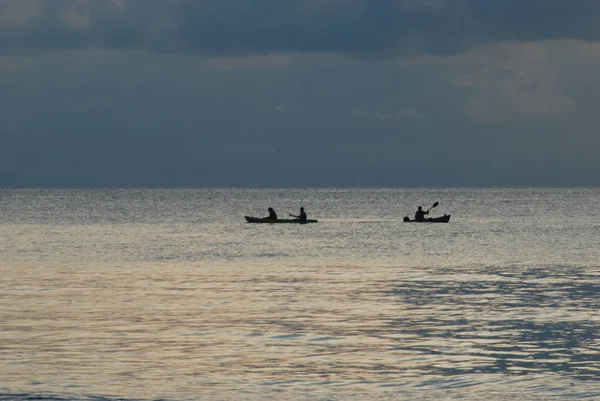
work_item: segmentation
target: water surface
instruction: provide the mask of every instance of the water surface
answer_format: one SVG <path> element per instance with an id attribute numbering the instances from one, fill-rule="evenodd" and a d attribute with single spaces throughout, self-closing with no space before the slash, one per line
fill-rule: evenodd
<path id="1" fill-rule="evenodd" d="M 363 399 L 482 400 L 600 399 L 599 289 L 600 259 L 600 189 L 311 189 L 241 190 L 0 190 L 0 322 L 0 400 L 45 396 L 50 399 L 224 399 L 305 399 L 336 400 Z M 265 216 L 270 205 L 283 217 L 303 206 L 318 225 L 260 225 L 244 223 L 243 215 Z M 421 205 L 427 208 L 436 201 L 441 202 L 431 215 L 453 214 L 450 224 L 405 224 L 401 219 Z"/>

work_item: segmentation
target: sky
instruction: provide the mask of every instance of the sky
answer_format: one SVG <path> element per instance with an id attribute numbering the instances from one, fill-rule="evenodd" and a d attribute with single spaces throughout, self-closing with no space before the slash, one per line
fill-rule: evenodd
<path id="1" fill-rule="evenodd" d="M 600 78 L 600 2 L 596 0 L 17 0 L 0 0 L 0 187 L 551 187 L 600 186 Z"/>

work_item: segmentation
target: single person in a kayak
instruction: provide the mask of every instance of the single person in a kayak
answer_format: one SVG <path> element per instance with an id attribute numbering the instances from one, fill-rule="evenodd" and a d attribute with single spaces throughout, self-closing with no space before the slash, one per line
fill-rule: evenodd
<path id="1" fill-rule="evenodd" d="M 425 221 L 425 215 L 430 213 L 428 212 L 430 211 L 424 211 L 422 210 L 422 206 L 419 206 L 418 209 L 415 214 L 415 221 L 420 222 Z"/>
<path id="2" fill-rule="evenodd" d="M 304 207 L 301 207 L 300 210 L 300 214 L 298 215 L 297 216 L 290 213 L 290 216 L 295 217 L 301 222 L 306 222 L 307 220 L 307 216 L 304 210 Z"/>
<path id="3" fill-rule="evenodd" d="M 264 220 L 277 220 L 277 215 L 273 208 L 271 207 L 268 208 L 269 214 L 269 216 L 264 218 Z"/>

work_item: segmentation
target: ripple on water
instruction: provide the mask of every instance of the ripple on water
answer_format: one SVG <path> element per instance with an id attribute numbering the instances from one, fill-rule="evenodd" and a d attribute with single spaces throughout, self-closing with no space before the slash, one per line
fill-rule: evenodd
<path id="1" fill-rule="evenodd" d="M 414 190 L 348 191 L 210 191 L 202 191 L 80 192 L 85 201 L 58 200 L 48 207 L 35 196 L 10 203 L 2 197 L 5 228 L 0 247 L 3 256 L 0 317 L 0 385 L 5 388 L 0 399 L 189 400 L 193 399 L 278 400 L 449 399 L 482 400 L 600 399 L 599 325 L 597 220 L 572 216 L 573 206 L 598 205 L 598 191 L 546 191 L 542 197 L 521 191 L 420 191 Z M 291 203 L 305 196 L 322 209 L 323 223 L 307 227 L 254 227 L 230 212 L 285 199 Z M 438 226 L 403 225 L 397 218 L 423 199 L 457 198 L 454 223 Z M 543 203 L 552 196 L 559 203 Z"/>

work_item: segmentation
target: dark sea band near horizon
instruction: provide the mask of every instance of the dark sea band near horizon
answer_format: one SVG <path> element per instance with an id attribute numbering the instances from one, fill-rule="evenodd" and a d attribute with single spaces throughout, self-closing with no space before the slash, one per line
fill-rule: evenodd
<path id="1" fill-rule="evenodd" d="M 600 399 L 600 296 L 600 188 L 283 189 L 0 189 L 0 400 L 367 400 L 555 400 Z M 268 206 L 284 217 L 302 207 L 317 224 L 247 224 L 243 215 L 268 216 Z M 417 206 L 429 207 L 439 201 L 429 216 L 453 215 L 448 224 L 403 224 L 403 216 L 413 216 Z"/>

